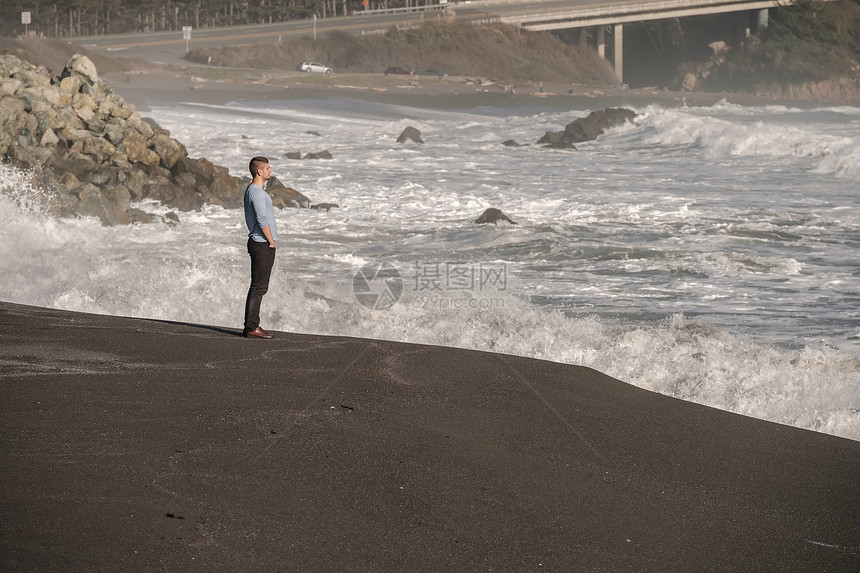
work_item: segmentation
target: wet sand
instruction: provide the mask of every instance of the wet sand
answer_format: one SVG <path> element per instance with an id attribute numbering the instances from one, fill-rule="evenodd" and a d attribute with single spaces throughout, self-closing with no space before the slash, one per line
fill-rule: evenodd
<path id="1" fill-rule="evenodd" d="M 300 571 L 679 571 L 728 570 L 857 571 L 860 566 L 860 442 L 764 422 L 650 393 L 586 368 L 489 353 L 370 340 L 280 333 L 271 341 L 243 339 L 234 328 L 84 314 L 0 302 L 0 457 L 0 567 L 5 571 L 57 570 Z"/>

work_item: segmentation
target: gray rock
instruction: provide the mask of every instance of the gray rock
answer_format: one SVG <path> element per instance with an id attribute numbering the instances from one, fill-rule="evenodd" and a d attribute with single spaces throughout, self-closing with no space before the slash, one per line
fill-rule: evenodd
<path id="1" fill-rule="evenodd" d="M 122 181 L 134 199 L 137 200 L 145 198 L 144 190 L 147 180 L 147 175 L 141 170 L 133 169 L 129 170 L 123 171 L 123 177 Z"/>
<path id="2" fill-rule="evenodd" d="M 77 115 L 83 119 L 94 116 L 98 106 L 98 105 L 94 99 L 88 95 L 83 93 L 77 93 L 72 97 L 71 104 L 72 108 L 74 109 Z M 82 114 L 86 114 L 87 117 L 83 117 Z"/>
<path id="3" fill-rule="evenodd" d="M 106 139 L 116 146 L 123 142 L 125 135 L 125 127 L 117 118 L 112 118 L 106 122 L 103 128 L 103 132 Z"/>
<path id="4" fill-rule="evenodd" d="M 76 77 L 91 84 L 98 82 L 98 76 L 96 68 L 92 61 L 87 57 L 79 54 L 75 54 L 68 61 L 64 69 L 62 77 Z"/>
<path id="5" fill-rule="evenodd" d="M 512 220 L 500 210 L 496 208 L 487 208 L 473 223 L 480 224 L 489 223 L 496 224 L 500 221 L 508 222 L 508 223 L 516 225 L 517 223 Z"/>
<path id="6" fill-rule="evenodd" d="M 45 130 L 40 140 L 39 145 L 44 148 L 55 147 L 59 143 L 59 139 L 53 130 L 50 127 L 46 130 Z"/>
<path id="7" fill-rule="evenodd" d="M 575 148 L 574 144 L 576 143 L 594 140 L 609 129 L 635 119 L 636 115 L 632 110 L 621 108 L 607 108 L 603 110 L 594 111 L 585 118 L 578 119 L 568 124 L 563 132 L 547 132 L 537 143 L 553 148 Z"/>
<path id="8" fill-rule="evenodd" d="M 403 131 L 397 139 L 397 143 L 404 143 L 407 141 L 412 141 L 418 143 L 423 144 L 424 142 L 421 137 L 421 133 L 418 129 L 411 126 L 407 126 Z"/>
<path id="9" fill-rule="evenodd" d="M 151 143 L 153 151 L 160 157 L 160 164 L 164 167 L 168 169 L 172 168 L 178 160 L 187 156 L 187 152 L 185 146 L 173 139 L 163 133 L 158 133 L 152 138 Z"/>
<path id="10" fill-rule="evenodd" d="M 27 87 L 19 91 L 19 97 L 24 101 L 25 107 L 28 111 L 35 110 L 39 103 L 45 103 L 52 107 L 56 107 L 60 105 L 60 96 L 58 91 L 55 86 L 46 85 L 38 85 L 40 86 Z"/>
<path id="11" fill-rule="evenodd" d="M 333 158 L 332 154 L 328 150 L 324 150 L 318 152 L 306 154 L 303 159 L 320 159 L 329 160 Z"/>
<path id="12" fill-rule="evenodd" d="M 75 189 L 82 184 L 75 175 L 67 172 L 62 174 L 56 181 L 65 189 L 70 191 Z"/>
<path id="13" fill-rule="evenodd" d="M 158 165 L 160 162 L 160 157 L 152 150 L 147 145 L 146 139 L 136 130 L 128 130 L 121 144 L 117 146 L 117 150 L 128 159 L 131 163 L 141 163 L 147 165 Z"/>
<path id="14" fill-rule="evenodd" d="M 0 84 L 0 96 L 5 95 L 12 96 L 16 94 L 19 90 L 23 89 L 23 84 L 20 80 L 13 78 L 5 78 Z"/>
<path id="15" fill-rule="evenodd" d="M 148 213 L 136 208 L 131 208 L 127 212 L 130 218 L 130 223 L 142 223 L 144 224 L 153 222 L 157 217 L 155 215 Z"/>
<path id="16" fill-rule="evenodd" d="M 153 137 L 154 131 L 150 124 L 143 120 L 143 119 L 137 112 L 133 112 L 126 120 L 128 126 L 136 130 L 147 140 Z"/>
<path id="17" fill-rule="evenodd" d="M 116 153 L 116 148 L 112 144 L 102 137 L 88 137 L 84 142 L 82 151 L 84 154 L 92 157 L 96 163 L 105 163 L 110 157 Z"/>
<path id="18" fill-rule="evenodd" d="M 285 185 L 276 177 L 271 177 L 268 182 L 267 187 L 267 191 L 272 198 L 273 204 L 282 208 L 308 208 L 310 205 L 310 200 L 301 193 L 294 189 Z M 243 180 L 244 185 L 241 185 L 242 193 L 250 180 Z"/>
<path id="19" fill-rule="evenodd" d="M 64 77 L 59 82 L 59 88 L 61 97 L 72 98 L 75 94 L 79 93 L 82 83 L 80 78 L 76 76 Z"/>
<path id="20" fill-rule="evenodd" d="M 42 66 L 21 69 L 10 75 L 11 77 L 22 82 L 26 86 L 50 86 L 51 82 L 51 76 L 47 69 Z"/>

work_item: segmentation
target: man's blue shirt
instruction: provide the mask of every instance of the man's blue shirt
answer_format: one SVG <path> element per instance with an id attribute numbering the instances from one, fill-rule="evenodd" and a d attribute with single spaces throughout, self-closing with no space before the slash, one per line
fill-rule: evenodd
<path id="1" fill-rule="evenodd" d="M 244 209 L 245 219 L 249 232 L 249 237 L 255 241 L 260 242 L 268 242 L 261 229 L 269 225 L 273 240 L 277 240 L 277 232 L 271 197 L 267 194 L 263 188 L 258 185 L 251 183 L 246 189 L 244 196 Z"/>

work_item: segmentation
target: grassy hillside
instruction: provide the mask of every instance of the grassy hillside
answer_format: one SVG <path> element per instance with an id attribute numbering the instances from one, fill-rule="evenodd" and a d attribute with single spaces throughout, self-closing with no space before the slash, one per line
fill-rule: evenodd
<path id="1" fill-rule="evenodd" d="M 393 29 L 382 35 L 357 36 L 336 32 L 315 40 L 308 38 L 298 40 L 219 49 L 193 50 L 188 56 L 189 60 L 201 63 L 208 62 L 234 67 L 294 69 L 301 61 L 320 61 L 340 72 L 382 72 L 388 66 L 400 66 L 418 71 L 429 68 L 441 69 L 452 75 L 491 77 L 511 81 L 551 81 L 603 85 L 614 83 L 614 77 L 610 67 L 591 49 L 583 51 L 565 43 L 552 34 L 528 32 L 514 26 L 428 23 L 419 28 L 400 31 Z"/>

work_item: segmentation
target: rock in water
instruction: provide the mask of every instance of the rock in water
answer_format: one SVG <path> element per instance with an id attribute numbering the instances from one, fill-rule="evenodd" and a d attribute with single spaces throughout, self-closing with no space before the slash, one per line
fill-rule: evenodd
<path id="1" fill-rule="evenodd" d="M 498 209 L 494 208 L 487 208 L 481 216 L 473 222 L 477 224 L 489 223 L 496 224 L 500 221 L 504 221 L 515 225 L 516 223 Z"/>
<path id="2" fill-rule="evenodd" d="M 537 143 L 546 145 L 553 148 L 575 148 L 574 144 L 576 143 L 594 140 L 607 130 L 635 119 L 636 115 L 634 111 L 623 108 L 608 108 L 604 110 L 594 111 L 585 118 L 578 119 L 568 124 L 563 132 L 547 132 Z"/>
<path id="3" fill-rule="evenodd" d="M 411 126 L 407 126 L 403 131 L 397 139 L 397 143 L 404 143 L 408 140 L 423 144 L 424 142 L 421 137 L 421 134 L 419 130 Z"/>

